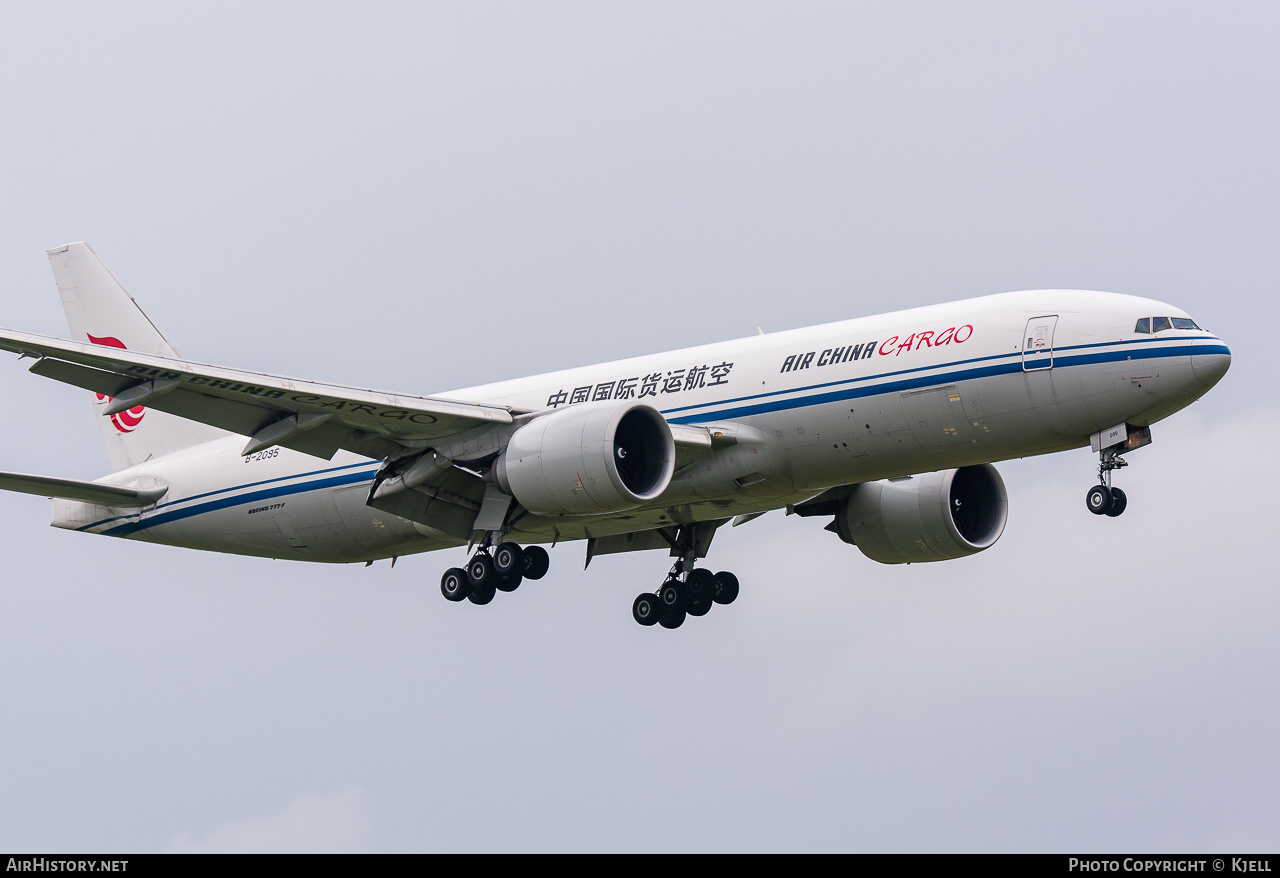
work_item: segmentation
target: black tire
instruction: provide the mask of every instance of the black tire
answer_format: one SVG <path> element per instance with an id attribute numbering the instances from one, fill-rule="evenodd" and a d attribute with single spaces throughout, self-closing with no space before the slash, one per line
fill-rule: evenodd
<path id="1" fill-rule="evenodd" d="M 696 603 L 690 603 L 686 610 L 687 615 L 695 617 L 705 616 L 710 610 L 713 605 L 713 600 L 707 600 Z"/>
<path id="2" fill-rule="evenodd" d="M 1127 507 L 1127 495 L 1119 488 L 1111 488 L 1112 502 L 1111 507 L 1107 510 L 1105 514 L 1110 517 L 1117 517 L 1123 513 Z"/>
<path id="3" fill-rule="evenodd" d="M 705 605 L 708 610 L 715 594 L 715 577 L 709 570 L 698 568 L 691 571 L 685 581 L 685 588 L 689 603 L 687 609 L 692 612 L 691 607 Z M 703 615 L 705 612 L 693 615 Z"/>
<path id="4" fill-rule="evenodd" d="M 687 615 L 683 610 L 679 612 L 663 615 L 659 618 L 658 623 L 663 627 L 669 629 L 679 628 L 684 622 Z"/>
<path id="5" fill-rule="evenodd" d="M 466 571 L 461 568 L 449 568 L 441 578 L 441 591 L 444 597 L 453 602 L 464 600 L 469 594 L 471 590 Z"/>
<path id="6" fill-rule="evenodd" d="M 1112 491 L 1104 485 L 1094 485 L 1087 493 L 1086 501 L 1088 510 L 1096 515 L 1106 514 L 1113 504 Z"/>
<path id="7" fill-rule="evenodd" d="M 491 588 L 496 577 L 492 560 L 487 554 L 477 553 L 468 563 L 466 570 L 468 580 L 474 590 L 485 588 Z"/>
<path id="8" fill-rule="evenodd" d="M 654 594 L 645 593 L 638 596 L 633 603 L 633 617 L 640 625 L 648 627 L 658 623 L 661 611 L 657 598 Z"/>
<path id="9" fill-rule="evenodd" d="M 688 603 L 684 584 L 674 579 L 668 579 L 658 593 L 659 604 L 664 615 L 678 613 L 683 614 Z"/>
<path id="10" fill-rule="evenodd" d="M 495 572 L 501 577 L 508 577 L 515 573 L 522 573 L 524 566 L 523 552 L 520 546 L 514 543 L 504 542 L 496 547 L 491 555 Z"/>
<path id="11" fill-rule="evenodd" d="M 715 574 L 715 590 L 713 600 L 717 603 L 725 605 L 732 603 L 739 594 L 739 581 L 733 573 L 725 571 Z"/>
<path id="12" fill-rule="evenodd" d="M 467 597 L 473 604 L 480 605 L 485 605 L 492 601 L 497 591 L 492 584 L 480 587 L 473 587 Z"/>
<path id="13" fill-rule="evenodd" d="M 523 575 L 524 579 L 537 580 L 543 578 L 549 569 L 549 557 L 547 551 L 540 546 L 529 546 L 522 549 L 523 559 Z"/>
<path id="14" fill-rule="evenodd" d="M 505 577 L 497 577 L 494 586 L 498 591 L 507 592 L 513 592 L 519 587 L 523 580 L 522 574 L 517 571 Z"/>

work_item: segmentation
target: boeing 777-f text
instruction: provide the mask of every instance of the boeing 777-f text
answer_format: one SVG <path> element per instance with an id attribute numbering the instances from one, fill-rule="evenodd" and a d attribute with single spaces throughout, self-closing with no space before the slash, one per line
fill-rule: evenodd
<path id="1" fill-rule="evenodd" d="M 719 527 L 743 524 L 775 508 L 825 520 L 827 529 L 874 560 L 888 564 L 950 560 L 988 549 L 1000 538 L 1009 512 L 1005 485 L 991 462 L 1091 445 L 1099 457 L 1097 482 L 1086 493 L 1089 512 L 1118 517 L 1128 498 L 1111 480 L 1127 452 L 1151 442 L 1151 425 L 1193 402 L 1223 377 L 1231 361 L 1228 346 L 1171 304 L 1113 293 L 1065 290 L 1014 292 L 729 341 L 426 396 L 378 392 L 184 361 L 86 243 L 76 243 L 49 252 L 73 341 L 0 329 L 0 348 L 35 359 L 30 372 L 92 391 L 113 472 L 92 482 L 0 472 L 0 488 L 51 496 L 55 527 L 212 551 L 310 561 L 357 563 L 458 546 L 476 549 L 465 567 L 445 570 L 440 588 L 447 599 L 482 604 L 549 569 L 544 543 L 585 540 L 586 560 L 608 553 L 663 549 L 675 560 L 660 587 L 633 600 L 635 621 L 672 628 L 738 596 L 738 578 L 700 566 Z"/>

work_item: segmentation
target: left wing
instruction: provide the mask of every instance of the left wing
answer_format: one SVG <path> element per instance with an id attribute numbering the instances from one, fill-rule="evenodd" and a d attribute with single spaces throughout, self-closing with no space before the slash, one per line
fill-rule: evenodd
<path id="1" fill-rule="evenodd" d="M 481 426 L 512 424 L 513 412 L 505 407 L 352 388 L 184 361 L 99 345 L 83 344 L 0 328 L 0 349 L 39 359 L 29 371 L 115 398 L 105 414 L 143 405 L 250 437 L 245 455 L 277 444 L 328 460 L 340 447 L 375 459 L 401 454 L 407 449 L 423 449 L 435 440 Z"/>

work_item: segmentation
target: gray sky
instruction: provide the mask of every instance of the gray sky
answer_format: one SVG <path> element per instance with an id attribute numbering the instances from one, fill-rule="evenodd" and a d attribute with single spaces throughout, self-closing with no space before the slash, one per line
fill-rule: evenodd
<path id="1" fill-rule="evenodd" d="M 551 575 L 483 608 L 444 602 L 437 581 L 463 550 L 362 567 L 328 567 L 209 555 L 51 530 L 42 499 L 0 496 L 7 574 L 0 588 L 0 849 L 60 851 L 241 850 L 1275 850 L 1279 845 L 1280 605 L 1270 553 L 1278 525 L 1274 343 L 1280 226 L 1278 7 L 1265 3 L 733 4 L 222 4 L 199 12 L 171 5 L 0 6 L 0 325 L 66 336 L 45 249 L 87 239 L 185 355 L 208 362 L 421 393 L 698 343 L 1013 289 L 1082 286 L 1173 301 L 1231 344 L 1233 370 L 1208 397 L 1162 424 L 1117 480 L 1131 498 L 1124 518 L 1098 520 L 1083 507 L 1095 464 L 1087 450 L 999 465 L 1011 492 L 1012 518 L 998 546 L 971 559 L 905 568 L 878 566 L 810 521 L 773 514 L 717 537 L 708 564 L 741 575 L 742 598 L 674 632 L 634 625 L 630 600 L 658 584 L 670 561 L 657 552 L 599 558 L 584 575 L 581 543 L 554 548 Z M 0 366 L 9 412 L 0 468 L 91 479 L 107 469 L 85 393 L 32 376 L 13 358 Z"/>

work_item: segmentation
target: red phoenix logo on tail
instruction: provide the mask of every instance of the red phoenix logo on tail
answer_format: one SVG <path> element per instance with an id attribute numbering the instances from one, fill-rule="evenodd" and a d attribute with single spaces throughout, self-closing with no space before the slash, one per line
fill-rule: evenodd
<path id="1" fill-rule="evenodd" d="M 134 431 L 139 425 L 145 413 L 145 407 L 140 405 L 109 416 L 112 423 L 119 432 L 126 433 Z M 94 344 L 112 347 L 127 350 L 126 345 L 118 339 L 113 337 L 98 337 L 87 335 L 90 342 Z M 103 394 L 96 394 L 98 400 L 112 399 Z"/>

